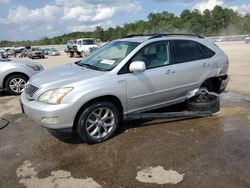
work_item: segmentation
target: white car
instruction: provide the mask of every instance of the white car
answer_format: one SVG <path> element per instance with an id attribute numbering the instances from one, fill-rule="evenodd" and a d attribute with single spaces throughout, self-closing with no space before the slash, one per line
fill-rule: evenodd
<path id="1" fill-rule="evenodd" d="M 60 56 L 60 54 L 59 50 L 54 49 L 50 49 L 49 51 L 48 49 L 48 55 L 51 56 Z"/>
<path id="2" fill-rule="evenodd" d="M 43 66 L 39 64 L 34 62 L 28 61 L 13 61 L 6 59 L 4 59 L 0 58 L 0 90 L 5 90 L 9 93 L 14 95 L 18 95 L 21 94 L 26 84 L 30 77 L 38 73 L 43 70 Z"/>
<path id="3" fill-rule="evenodd" d="M 250 43 L 250 37 L 246 37 L 245 40 L 246 45 L 247 44 Z"/>

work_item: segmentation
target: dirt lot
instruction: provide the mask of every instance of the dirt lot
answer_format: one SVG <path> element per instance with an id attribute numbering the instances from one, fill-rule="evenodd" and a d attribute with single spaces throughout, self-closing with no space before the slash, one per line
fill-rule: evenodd
<path id="1" fill-rule="evenodd" d="M 68 133 L 51 133 L 32 122 L 26 115 L 22 114 L 18 104 L 18 97 L 8 96 L 3 93 L 0 97 L 0 117 L 9 120 L 9 125 L 0 131 L 0 188 L 21 187 L 39 187 L 43 188 L 56 187 L 104 187 L 108 188 L 117 187 L 194 187 L 223 187 L 227 188 L 244 187 L 250 187 L 250 55 L 250 46 L 240 42 L 229 42 L 217 44 L 228 54 L 230 61 L 230 81 L 226 92 L 221 95 L 222 103 L 222 108 L 220 112 L 208 118 L 185 120 L 181 121 L 145 122 L 126 122 L 127 130 L 103 143 L 95 145 L 87 145 L 76 139 L 72 139 Z M 46 68 L 74 61 L 64 55 L 57 57 L 50 57 L 44 60 L 34 60 L 43 64 Z"/>

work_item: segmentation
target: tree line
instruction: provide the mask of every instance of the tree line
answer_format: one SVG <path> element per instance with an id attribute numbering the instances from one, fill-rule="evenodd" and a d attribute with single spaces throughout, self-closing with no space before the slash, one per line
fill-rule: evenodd
<path id="1" fill-rule="evenodd" d="M 94 31 L 82 32 L 74 32 L 51 38 L 45 37 L 38 40 L 30 41 L 8 41 L 6 40 L 0 41 L 0 47 L 5 47 L 14 45 L 14 44 L 22 46 L 47 45 L 66 44 L 68 40 L 80 38 L 92 38 L 101 39 L 101 41 L 109 41 L 126 36 L 132 34 L 140 34 L 163 33 L 186 33 L 197 34 L 205 36 L 235 35 L 244 34 L 250 34 L 250 13 L 243 16 L 236 12 L 231 9 L 225 8 L 219 6 L 215 6 L 213 10 L 206 10 L 203 12 L 196 10 L 191 11 L 186 9 L 178 16 L 172 13 L 165 11 L 158 13 L 150 13 L 145 21 L 143 20 L 139 20 L 132 23 L 127 23 L 122 26 L 110 27 L 104 30 L 101 26 L 97 26 Z"/>

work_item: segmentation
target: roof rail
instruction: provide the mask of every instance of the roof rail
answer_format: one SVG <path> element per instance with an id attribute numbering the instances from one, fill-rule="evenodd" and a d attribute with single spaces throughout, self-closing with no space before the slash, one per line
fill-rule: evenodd
<path id="1" fill-rule="evenodd" d="M 151 35 L 151 37 L 149 39 L 159 38 L 165 36 L 189 36 L 193 37 L 204 38 L 203 36 L 192 34 L 184 34 L 178 33 L 176 34 L 155 34 Z"/>
<path id="2" fill-rule="evenodd" d="M 154 34 L 134 34 L 122 37 L 123 38 L 141 37 L 149 37 L 148 40 L 150 39 L 161 38 L 159 37 L 170 36 L 187 36 L 200 38 L 204 38 L 204 37 L 199 35 L 193 34 L 189 34 L 175 33 L 177 34 L 173 33 L 156 33 Z"/>
<path id="3" fill-rule="evenodd" d="M 147 35 L 143 34 L 131 34 L 133 35 L 128 35 L 121 38 L 127 38 L 138 37 L 143 36 L 141 37 L 146 36 L 152 36 L 152 34 L 145 34 Z M 154 35 L 154 34 L 153 33 L 153 35 Z"/>

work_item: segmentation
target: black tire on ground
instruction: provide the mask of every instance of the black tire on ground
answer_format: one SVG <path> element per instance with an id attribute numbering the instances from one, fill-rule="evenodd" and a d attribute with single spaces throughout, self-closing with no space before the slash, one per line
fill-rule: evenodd
<path id="1" fill-rule="evenodd" d="M 71 51 L 69 57 L 73 57 L 74 55 L 73 51 L 72 53 Z"/>
<path id="2" fill-rule="evenodd" d="M 81 52 L 75 52 L 78 57 L 81 57 Z"/>
<path id="3" fill-rule="evenodd" d="M 102 142 L 112 137 L 116 132 L 120 123 L 120 113 L 117 107 L 113 104 L 109 102 L 96 102 L 83 109 L 77 121 L 76 129 L 78 134 L 82 141 L 83 141 L 89 144 L 93 144 Z M 101 108 L 105 108 L 111 110 L 113 114 L 114 119 L 113 120 L 114 124 L 112 128 L 109 133 L 105 136 L 101 138 L 95 138 L 88 133 L 87 129 L 88 124 L 87 121 L 88 118 L 91 117 L 91 114 Z M 104 129 L 102 126 L 102 131 L 104 131 Z M 96 125 L 92 128 L 95 129 Z M 91 131 L 89 128 L 88 130 Z"/>
<path id="4" fill-rule="evenodd" d="M 19 74 L 15 74 L 17 75 L 13 75 L 9 77 L 8 77 L 5 83 L 6 91 L 10 94 L 15 95 L 19 95 L 23 92 L 22 91 L 18 92 L 16 92 L 12 89 L 11 89 L 10 85 L 12 80 L 15 79 L 22 79 L 25 83 L 26 84 L 29 78 L 26 76 Z"/>
<path id="5" fill-rule="evenodd" d="M 210 111 L 214 113 L 219 112 L 220 110 L 220 101 L 219 97 L 215 96 L 212 96 L 210 100 L 206 102 L 197 102 L 194 100 L 190 99 L 187 103 L 187 109 L 190 111 Z"/>

